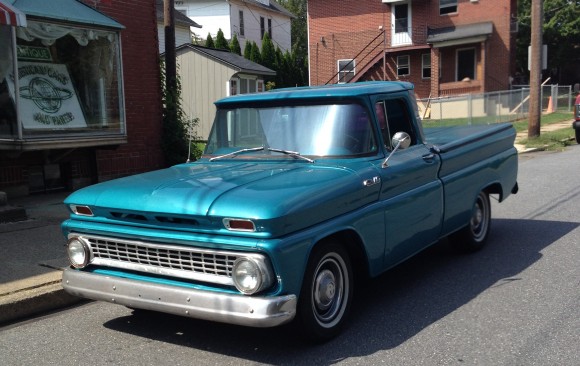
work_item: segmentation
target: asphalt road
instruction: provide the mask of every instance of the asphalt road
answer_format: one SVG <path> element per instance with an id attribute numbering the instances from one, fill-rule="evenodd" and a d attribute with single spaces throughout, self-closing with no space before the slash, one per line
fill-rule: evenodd
<path id="1" fill-rule="evenodd" d="M 0 328 L 0 358 L 3 365 L 111 365 L 253 365 L 257 364 L 362 365 L 580 365 L 580 145 L 574 145 L 564 152 L 528 154 L 520 158 L 520 192 L 503 203 L 493 202 L 492 232 L 487 247 L 473 255 L 454 255 L 442 243 L 376 279 L 357 292 L 351 320 L 343 335 L 325 345 L 311 346 L 302 343 L 300 331 L 289 327 L 269 329 L 253 329 L 193 320 L 161 314 L 132 313 L 129 309 L 106 303 L 90 303 Z"/>

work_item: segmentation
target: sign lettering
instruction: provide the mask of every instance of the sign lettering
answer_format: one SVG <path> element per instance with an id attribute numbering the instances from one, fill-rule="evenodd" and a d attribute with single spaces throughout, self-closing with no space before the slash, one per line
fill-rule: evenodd
<path id="1" fill-rule="evenodd" d="M 68 71 L 66 65 L 34 62 L 20 62 L 18 69 L 18 79 L 20 86 L 19 90 L 20 102 L 19 115 L 24 128 L 30 129 L 79 128 L 86 128 L 87 126 L 82 110 Z M 8 83 L 12 98 L 15 97 L 14 83 Z"/>

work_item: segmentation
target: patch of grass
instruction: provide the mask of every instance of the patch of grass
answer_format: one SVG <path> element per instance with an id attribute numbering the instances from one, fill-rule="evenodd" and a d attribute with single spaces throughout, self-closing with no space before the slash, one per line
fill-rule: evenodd
<path id="1" fill-rule="evenodd" d="M 556 112 L 554 113 L 546 114 L 541 116 L 541 125 L 547 125 L 561 122 L 566 121 L 572 121 L 573 117 L 573 112 Z M 526 118 L 513 123 L 513 125 L 517 132 L 522 132 L 528 130 L 528 126 L 529 120 Z"/>
<path id="2" fill-rule="evenodd" d="M 562 129 L 549 132 L 543 132 L 539 137 L 531 138 L 532 139 L 524 138 L 518 142 L 526 146 L 526 148 L 536 148 L 549 151 L 554 151 L 563 150 L 564 147 L 574 144 L 574 131 L 571 127 L 566 129 Z"/>

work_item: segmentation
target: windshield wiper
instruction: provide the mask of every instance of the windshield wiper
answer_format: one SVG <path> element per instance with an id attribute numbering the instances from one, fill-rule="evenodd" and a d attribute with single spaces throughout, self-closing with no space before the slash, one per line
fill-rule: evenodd
<path id="1" fill-rule="evenodd" d="M 302 155 L 298 152 L 291 151 L 273 148 L 267 148 L 268 151 L 281 153 L 286 154 L 293 157 L 305 160 L 311 163 L 314 163 L 315 161 Z"/>
<path id="2" fill-rule="evenodd" d="M 215 157 L 209 159 L 209 161 L 212 161 L 228 157 L 237 155 L 243 153 L 248 152 L 261 151 L 265 149 L 265 148 L 266 147 L 262 146 L 261 147 L 247 148 L 239 150 L 226 154 Z"/>
<path id="3" fill-rule="evenodd" d="M 247 148 L 242 149 L 226 154 L 214 157 L 209 159 L 209 161 L 213 161 L 224 158 L 229 157 L 235 156 L 242 153 L 249 152 L 253 152 L 265 150 L 269 151 L 274 152 L 282 153 L 293 157 L 305 160 L 311 163 L 314 163 L 314 160 L 301 155 L 299 152 L 273 148 L 266 148 L 262 145 L 261 147 Z"/>

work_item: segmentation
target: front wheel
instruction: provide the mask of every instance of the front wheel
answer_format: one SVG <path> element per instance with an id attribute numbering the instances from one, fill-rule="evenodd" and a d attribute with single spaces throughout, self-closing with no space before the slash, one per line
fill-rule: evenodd
<path id="1" fill-rule="evenodd" d="M 579 128 L 575 129 L 575 139 L 578 144 L 580 144 L 580 125 Z"/>
<path id="2" fill-rule="evenodd" d="M 337 335 L 340 331 L 345 321 L 351 303 L 353 291 L 353 277 L 351 264 L 347 253 L 342 246 L 335 244 L 328 244 L 315 248 L 309 260 L 304 278 L 299 301 L 298 314 L 299 325 L 306 331 L 306 336 L 311 340 L 319 342 L 328 340 Z"/>
<path id="3" fill-rule="evenodd" d="M 450 240 L 453 247 L 459 251 L 464 252 L 474 252 L 482 248 L 485 244 L 490 231 L 491 221 L 491 207 L 488 193 L 481 191 L 478 195 L 473 206 L 470 220 L 467 226 L 466 226 L 450 236 Z"/>

